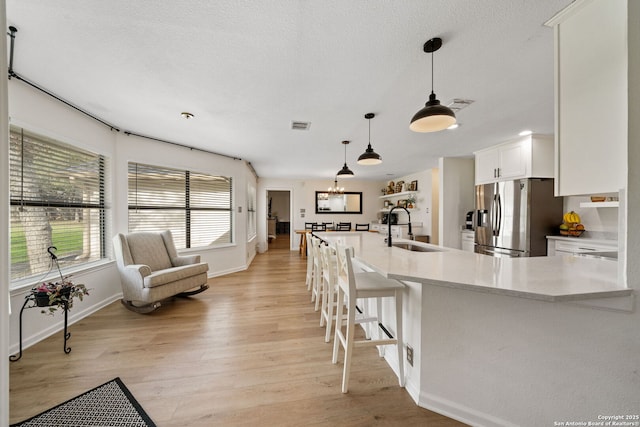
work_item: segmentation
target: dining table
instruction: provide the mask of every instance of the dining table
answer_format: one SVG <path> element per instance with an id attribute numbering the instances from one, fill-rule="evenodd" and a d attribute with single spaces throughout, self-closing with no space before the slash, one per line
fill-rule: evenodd
<path id="1" fill-rule="evenodd" d="M 296 234 L 300 235 L 299 252 L 299 253 L 302 257 L 306 257 L 306 234 L 312 232 L 312 230 L 310 229 L 302 229 L 298 230 L 294 230 Z"/>

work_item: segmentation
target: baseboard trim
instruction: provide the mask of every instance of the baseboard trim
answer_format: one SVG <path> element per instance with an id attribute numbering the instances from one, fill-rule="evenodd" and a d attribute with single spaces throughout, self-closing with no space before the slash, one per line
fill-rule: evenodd
<path id="1" fill-rule="evenodd" d="M 233 273 L 244 271 L 248 269 L 248 265 L 244 265 L 244 266 L 237 267 L 225 270 L 218 270 L 214 272 L 210 271 L 209 272 L 207 277 L 210 279 L 215 277 L 222 276 Z"/>
<path id="2" fill-rule="evenodd" d="M 481 412 L 455 402 L 437 396 L 429 393 L 420 392 L 418 406 L 467 424 L 479 427 L 517 427 L 517 425 L 486 413 Z"/>

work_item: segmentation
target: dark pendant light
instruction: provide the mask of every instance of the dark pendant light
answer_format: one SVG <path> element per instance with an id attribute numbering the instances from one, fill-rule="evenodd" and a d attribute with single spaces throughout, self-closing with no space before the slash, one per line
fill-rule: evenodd
<path id="1" fill-rule="evenodd" d="M 346 161 L 346 146 L 351 142 L 349 141 L 342 141 L 343 146 L 344 144 L 345 156 L 345 161 L 343 166 L 341 170 L 337 173 L 337 177 L 344 178 L 351 178 L 355 175 L 354 174 L 348 167 Z"/>
<path id="2" fill-rule="evenodd" d="M 431 53 L 432 71 L 431 76 L 432 90 L 428 101 L 423 108 L 414 115 L 411 121 L 410 130 L 417 132 L 431 132 L 443 130 L 456 123 L 456 118 L 454 112 L 446 106 L 441 105 L 439 100 L 436 99 L 436 95 L 433 90 L 433 52 L 437 51 L 442 45 L 442 38 L 433 38 L 424 43 L 424 52 Z"/>
<path id="3" fill-rule="evenodd" d="M 371 146 L 371 119 L 375 117 L 375 113 L 368 113 L 364 116 L 369 122 L 369 142 L 368 147 L 364 153 L 358 157 L 357 163 L 363 165 L 376 165 L 382 163 L 382 157 L 374 151 Z"/>

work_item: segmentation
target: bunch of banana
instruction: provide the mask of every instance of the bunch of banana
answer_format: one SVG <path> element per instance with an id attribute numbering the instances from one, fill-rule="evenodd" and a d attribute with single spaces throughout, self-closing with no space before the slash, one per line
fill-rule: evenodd
<path id="1" fill-rule="evenodd" d="M 564 223 L 570 224 L 572 223 L 576 224 L 581 222 L 581 218 L 580 217 L 576 212 L 572 211 L 565 213 L 563 217 Z"/>
<path id="2" fill-rule="evenodd" d="M 580 216 L 574 211 L 570 211 L 563 215 L 563 224 L 560 225 L 560 234 L 578 237 L 584 232 L 585 228 L 580 222 L 581 220 Z"/>

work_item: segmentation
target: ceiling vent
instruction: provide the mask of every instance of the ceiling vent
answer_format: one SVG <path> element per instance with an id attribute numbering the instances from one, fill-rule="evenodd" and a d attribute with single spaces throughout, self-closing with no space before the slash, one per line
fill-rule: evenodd
<path id="1" fill-rule="evenodd" d="M 291 124 L 291 129 L 294 130 L 309 130 L 311 124 L 310 122 L 296 121 L 292 121 Z"/>
<path id="2" fill-rule="evenodd" d="M 447 105 L 452 111 L 457 112 L 470 105 L 475 101 L 472 100 L 455 98 Z"/>

